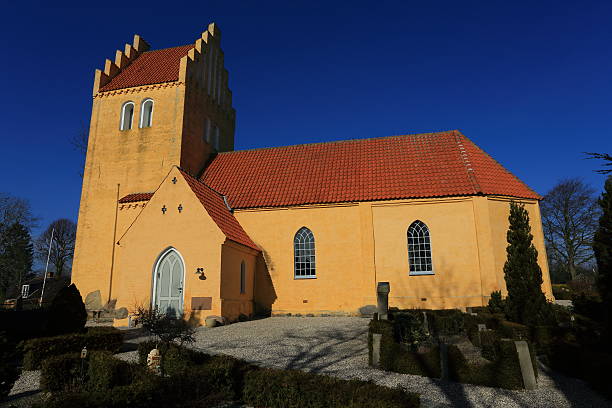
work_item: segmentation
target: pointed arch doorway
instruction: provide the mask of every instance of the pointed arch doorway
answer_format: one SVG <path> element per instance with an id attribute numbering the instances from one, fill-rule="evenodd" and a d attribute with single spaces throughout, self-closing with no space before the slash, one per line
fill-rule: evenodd
<path id="1" fill-rule="evenodd" d="M 179 253 L 173 248 L 169 248 L 160 255 L 156 264 L 154 272 L 153 299 L 152 305 L 163 313 L 172 314 L 176 316 L 182 315 L 183 311 L 183 297 L 184 275 L 185 269 L 183 260 Z"/>

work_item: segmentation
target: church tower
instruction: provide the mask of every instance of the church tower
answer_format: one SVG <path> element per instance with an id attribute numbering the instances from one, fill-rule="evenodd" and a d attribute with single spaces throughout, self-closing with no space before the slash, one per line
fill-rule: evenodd
<path id="1" fill-rule="evenodd" d="M 77 236 L 72 276 L 83 297 L 94 290 L 100 290 L 103 304 L 108 300 L 114 265 L 115 243 L 133 219 L 121 219 L 118 212 L 118 202 L 121 197 L 137 193 L 153 193 L 174 164 L 197 176 L 205 167 L 209 159 L 218 152 L 231 151 L 234 146 L 235 112 L 232 106 L 232 94 L 228 86 L 228 72 L 224 67 L 223 52 L 220 47 L 221 33 L 216 24 L 212 23 L 193 44 L 151 51 L 149 44 L 136 34 L 132 44 L 126 44 L 124 51 L 117 51 L 113 62 L 107 59 L 103 70 L 96 70 L 93 89 L 93 104 L 78 221 Z"/>

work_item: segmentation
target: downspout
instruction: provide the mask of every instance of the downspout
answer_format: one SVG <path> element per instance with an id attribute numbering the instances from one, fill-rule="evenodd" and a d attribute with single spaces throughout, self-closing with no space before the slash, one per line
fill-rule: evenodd
<path id="1" fill-rule="evenodd" d="M 111 300 L 112 285 L 114 268 L 115 255 L 116 237 L 117 226 L 118 218 L 119 200 L 119 196 L 120 184 L 117 184 L 116 208 L 115 214 L 112 249 L 111 264 L 109 283 L 108 302 L 112 301 Z"/>

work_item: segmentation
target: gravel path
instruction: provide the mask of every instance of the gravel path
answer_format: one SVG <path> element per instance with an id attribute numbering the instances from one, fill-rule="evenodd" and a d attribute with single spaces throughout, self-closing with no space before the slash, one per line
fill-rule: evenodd
<path id="1" fill-rule="evenodd" d="M 40 396 L 40 370 L 34 371 L 23 371 L 11 390 L 7 401 L 0 403 L 0 407 L 9 407 L 14 406 L 19 408 L 24 407 L 29 407 L 34 402 L 39 400 Z"/>
<path id="2" fill-rule="evenodd" d="M 400 386 L 407 390 L 421 394 L 423 407 L 612 407 L 612 403 L 588 388 L 584 382 L 552 373 L 541 366 L 538 389 L 533 391 L 513 391 L 444 381 L 417 376 L 387 372 L 368 367 L 367 336 L 368 319 L 353 317 L 275 317 L 267 319 L 234 324 L 212 329 L 202 328 L 198 330 L 194 347 L 206 352 L 228 354 L 263 366 L 294 369 L 323 373 L 343 378 L 354 378 L 374 381 L 379 384 L 391 387 Z"/>

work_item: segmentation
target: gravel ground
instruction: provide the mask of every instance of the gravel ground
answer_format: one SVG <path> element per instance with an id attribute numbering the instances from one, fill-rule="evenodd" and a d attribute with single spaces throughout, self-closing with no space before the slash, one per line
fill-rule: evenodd
<path id="1" fill-rule="evenodd" d="M 212 329 L 202 328 L 198 330 L 194 347 L 210 353 L 221 353 L 231 355 L 263 366 L 303 370 L 327 374 L 343 378 L 354 378 L 374 381 L 379 384 L 392 387 L 401 386 L 407 390 L 421 394 L 423 407 L 612 407 L 612 403 L 590 390 L 584 382 L 552 373 L 541 365 L 538 389 L 533 391 L 514 391 L 449 382 L 417 376 L 387 372 L 368 367 L 367 336 L 368 319 L 353 317 L 274 317 L 267 319 L 234 324 Z"/>
<path id="2" fill-rule="evenodd" d="M 29 407 L 34 402 L 39 400 L 40 396 L 40 370 L 34 371 L 23 371 L 21 375 L 14 385 L 9 394 L 8 400 L 3 403 L 0 403 L 0 407 L 9 407 L 14 406 L 19 408 L 24 407 Z"/>
<path id="3" fill-rule="evenodd" d="M 420 393 L 423 408 L 463 407 L 612 407 L 612 403 L 593 391 L 582 381 L 566 377 L 550 371 L 541 365 L 537 391 L 515 391 L 449 382 L 418 376 L 386 372 L 368 367 L 367 336 L 368 319 L 353 317 L 274 317 L 266 319 L 234 324 L 211 329 L 203 327 L 198 329 L 193 347 L 212 354 L 227 354 L 267 367 L 295 369 L 327 374 L 343 378 L 351 378 L 374 381 L 379 384 L 391 387 L 400 386 L 409 391 Z M 25 372 L 27 379 L 19 380 L 11 393 L 24 393 L 38 385 L 39 372 Z M 136 343 L 145 339 L 136 331 L 129 331 L 125 350 L 134 350 Z M 137 351 L 127 351 L 118 355 L 122 359 L 136 361 Z"/>

